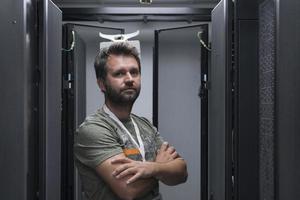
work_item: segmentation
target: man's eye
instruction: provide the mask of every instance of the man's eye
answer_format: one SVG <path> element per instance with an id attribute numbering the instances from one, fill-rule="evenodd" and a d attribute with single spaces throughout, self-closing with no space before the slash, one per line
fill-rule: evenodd
<path id="1" fill-rule="evenodd" d="M 115 74 L 116 77 L 120 77 L 124 74 L 122 72 L 118 72 L 116 73 Z"/>
<path id="2" fill-rule="evenodd" d="M 131 74 L 132 76 L 136 76 L 140 74 L 139 73 L 138 71 L 132 71 Z"/>

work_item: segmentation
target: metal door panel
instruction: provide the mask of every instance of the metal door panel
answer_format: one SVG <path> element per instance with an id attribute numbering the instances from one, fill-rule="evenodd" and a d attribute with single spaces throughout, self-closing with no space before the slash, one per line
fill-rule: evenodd
<path id="1" fill-rule="evenodd" d="M 208 28 L 206 24 L 188 26 L 163 29 L 157 30 L 155 35 L 156 43 L 155 49 L 154 88 L 155 95 L 154 96 L 154 120 L 161 134 L 170 144 L 175 146 L 176 150 L 184 157 L 187 162 L 189 174 L 188 180 L 185 184 L 170 188 L 161 185 L 161 191 L 164 198 L 169 199 L 200 199 L 201 193 L 200 184 L 201 176 L 200 168 L 201 170 L 201 128 L 200 124 L 201 104 L 200 99 L 198 95 L 201 82 L 201 65 L 202 59 L 201 54 L 206 55 L 202 51 L 201 45 L 197 36 L 198 32 L 202 31 L 206 33 Z"/>
<path id="2" fill-rule="evenodd" d="M 239 102 L 234 106 L 238 107 L 235 118 L 236 122 L 236 127 L 238 131 L 235 135 L 235 143 L 236 147 L 235 151 L 235 183 L 238 195 L 236 198 L 246 200 L 258 199 L 259 189 L 259 168 L 258 170 L 259 163 L 258 148 L 259 144 L 258 123 L 258 65 L 258 24 L 257 20 L 240 20 L 236 27 L 239 35 L 238 44 L 237 60 L 238 70 L 238 91 L 236 97 L 237 97 L 236 101 Z"/>
<path id="3" fill-rule="evenodd" d="M 232 94 L 231 76 L 230 76 L 232 68 L 231 57 L 231 51 L 232 45 L 231 41 L 232 37 L 231 32 L 231 23 L 230 12 L 232 2 L 228 0 L 222 0 L 214 9 L 212 12 L 212 50 L 211 67 L 209 70 L 208 111 L 208 157 L 209 161 L 208 168 L 208 183 L 209 199 L 220 200 L 227 199 L 231 199 L 232 183 L 232 114 Z"/>
<path id="4" fill-rule="evenodd" d="M 45 0 L 40 6 L 41 15 L 40 28 L 41 26 L 40 39 L 40 64 L 39 68 L 41 76 L 40 78 L 39 117 L 39 143 L 40 147 L 39 151 L 40 155 L 39 159 L 40 167 L 40 190 L 39 194 L 41 199 L 47 200 L 54 199 L 60 199 L 61 187 L 60 183 L 61 173 L 61 82 L 61 76 L 62 72 L 61 63 L 62 33 L 62 12 L 49 0 Z"/>
<path id="5" fill-rule="evenodd" d="M 299 157 L 300 147 L 300 136 L 299 132 L 300 128 L 299 118 L 300 114 L 300 86 L 299 82 L 300 66 L 300 58 L 299 54 L 300 44 L 300 25 L 300 1 L 296 0 L 280 0 L 275 1 L 276 7 L 276 47 L 275 92 L 276 96 L 275 105 L 275 142 L 275 167 L 275 199 L 279 200 L 294 199 L 292 200 L 300 199 L 300 161 Z"/>
<path id="6" fill-rule="evenodd" d="M 87 65 L 87 61 L 90 57 L 94 58 L 99 51 L 99 42 L 105 41 L 97 35 L 101 32 L 107 34 L 117 34 L 124 33 L 124 29 L 88 25 L 80 24 L 68 23 L 64 25 L 64 43 L 66 46 L 63 52 L 63 75 L 64 79 L 63 94 L 63 112 L 62 155 L 64 159 L 62 162 L 62 185 L 62 198 L 65 200 L 78 200 L 85 199 L 84 195 L 81 190 L 81 183 L 76 168 L 74 167 L 73 150 L 73 143 L 74 133 L 77 127 L 82 123 L 86 116 L 88 108 L 95 110 L 104 103 L 104 101 L 96 82 L 96 77 L 93 66 Z M 74 49 L 70 49 L 70 46 L 75 38 L 75 43 Z M 75 37 L 73 39 L 72 31 L 74 31 Z M 92 40 L 98 42 L 89 42 Z M 94 53 L 91 49 L 95 49 Z"/>

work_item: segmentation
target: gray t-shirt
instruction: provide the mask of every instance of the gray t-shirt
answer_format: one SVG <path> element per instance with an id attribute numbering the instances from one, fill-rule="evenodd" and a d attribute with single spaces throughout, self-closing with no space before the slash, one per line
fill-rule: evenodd
<path id="1" fill-rule="evenodd" d="M 119 199 L 112 191 L 106 183 L 102 180 L 100 176 L 96 174 L 95 168 L 107 159 L 123 152 L 128 157 L 135 160 L 141 160 L 142 158 L 138 152 L 134 151 L 136 147 L 130 138 L 115 121 L 110 118 L 101 108 L 94 114 L 87 117 L 77 130 L 74 137 L 74 158 L 76 166 L 78 169 L 85 194 L 89 200 L 117 200 Z M 147 119 L 131 114 L 138 127 L 144 144 L 145 152 L 145 157 L 147 161 L 151 161 L 155 160 L 156 152 L 160 147 L 163 141 L 156 129 Z M 158 188 L 158 183 L 156 188 L 140 200 L 149 200 L 154 198 L 159 195 Z M 131 123 L 127 121 L 124 124 L 132 134 L 135 138 L 135 135 Z"/>

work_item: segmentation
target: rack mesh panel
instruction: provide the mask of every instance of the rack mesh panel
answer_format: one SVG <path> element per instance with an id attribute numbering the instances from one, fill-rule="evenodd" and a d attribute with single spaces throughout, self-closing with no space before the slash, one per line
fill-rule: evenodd
<path id="1" fill-rule="evenodd" d="M 259 11 L 259 151 L 260 159 L 259 157 L 260 196 L 259 194 L 261 200 L 275 200 L 274 187 L 274 132 L 275 134 L 274 125 L 274 105 L 275 91 L 274 87 L 275 75 L 275 30 L 275 5 L 274 0 L 267 0 L 260 4 Z"/>

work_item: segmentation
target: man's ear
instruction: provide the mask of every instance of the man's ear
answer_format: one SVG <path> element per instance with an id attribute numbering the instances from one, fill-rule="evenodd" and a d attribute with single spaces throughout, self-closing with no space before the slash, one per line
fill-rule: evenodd
<path id="1" fill-rule="evenodd" d="M 100 89 L 103 93 L 106 91 L 106 86 L 105 88 L 104 80 L 100 79 L 97 79 L 97 83 Z"/>

